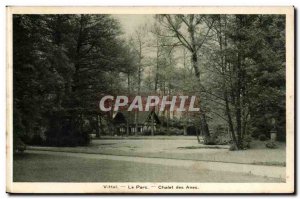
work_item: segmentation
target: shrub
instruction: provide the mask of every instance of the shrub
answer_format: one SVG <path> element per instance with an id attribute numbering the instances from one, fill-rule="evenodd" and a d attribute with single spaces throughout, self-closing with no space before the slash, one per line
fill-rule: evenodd
<path id="1" fill-rule="evenodd" d="M 277 146 L 275 142 L 272 141 L 265 144 L 267 145 L 264 145 L 268 148 L 273 149 L 277 148 Z"/>
<path id="2" fill-rule="evenodd" d="M 148 130 L 144 130 L 143 133 L 144 135 L 149 136 L 151 135 L 151 130 L 147 129 Z"/>
<path id="3" fill-rule="evenodd" d="M 14 140 L 14 144 L 15 148 L 14 146 L 14 152 L 18 152 L 17 153 L 19 152 L 23 153 L 26 149 L 26 145 L 24 143 L 21 139 L 17 138 L 18 139 Z"/>
<path id="4" fill-rule="evenodd" d="M 169 129 L 169 134 L 172 135 L 182 135 L 183 133 L 183 131 L 177 128 L 172 127 L 170 128 Z"/>
<path id="5" fill-rule="evenodd" d="M 249 142 L 249 144 L 252 140 L 251 136 L 245 136 L 244 140 L 246 141 L 244 142 Z"/>
<path id="6" fill-rule="evenodd" d="M 20 145 L 24 145 L 26 146 L 23 141 L 24 141 L 26 137 L 25 134 L 25 128 L 22 123 L 22 116 L 20 112 L 19 112 L 17 108 L 13 108 L 13 152 L 15 152 L 19 151 L 19 149 Z"/>
<path id="7" fill-rule="evenodd" d="M 85 146 L 89 144 L 90 143 L 89 128 L 81 124 L 79 119 L 74 116 L 68 116 L 58 114 L 51 118 L 49 128 L 47 132 L 46 130 L 46 139 L 45 144 L 49 146 L 57 146 L 61 147 L 68 146 L 72 147 L 75 146 Z"/>
<path id="8" fill-rule="evenodd" d="M 173 127 L 169 127 L 169 129 L 168 129 L 165 127 L 160 127 L 158 131 L 154 133 L 156 134 L 154 135 L 183 135 L 183 130 L 181 130 L 177 128 Z M 151 135 L 151 132 L 150 133 Z"/>
<path id="9" fill-rule="evenodd" d="M 84 135 L 77 135 L 76 137 L 72 135 L 73 136 L 64 136 L 60 137 L 48 138 L 47 139 L 45 143 L 45 145 L 51 146 L 64 147 L 70 147 L 81 146 L 85 146 L 89 144 L 90 140 L 90 138 L 88 134 L 86 136 Z"/>
<path id="10" fill-rule="evenodd" d="M 250 136 L 246 136 L 243 140 L 242 144 L 243 148 L 248 149 L 246 148 L 250 148 L 250 144 L 252 139 L 251 138 Z"/>
<path id="11" fill-rule="evenodd" d="M 267 136 L 265 134 L 261 134 L 259 137 L 259 140 L 262 141 L 266 141 L 267 140 Z"/>
<path id="12" fill-rule="evenodd" d="M 207 145 L 216 145 L 217 143 L 216 142 L 216 138 L 213 136 L 207 136 L 205 137 L 204 138 L 204 144 Z"/>
<path id="13" fill-rule="evenodd" d="M 167 135 L 167 129 L 166 128 L 161 126 L 157 132 L 154 133 L 157 135 Z"/>
<path id="14" fill-rule="evenodd" d="M 285 130 L 286 132 L 285 125 L 284 123 L 282 126 L 278 127 L 277 140 L 277 141 L 284 142 L 286 141 L 286 134 Z"/>
<path id="15" fill-rule="evenodd" d="M 43 145 L 44 143 L 44 139 L 40 136 L 42 135 L 36 134 L 30 139 L 29 144 L 32 145 Z"/>
<path id="16" fill-rule="evenodd" d="M 237 144 L 231 144 L 229 150 L 232 151 L 236 151 L 238 149 L 236 145 Z"/>

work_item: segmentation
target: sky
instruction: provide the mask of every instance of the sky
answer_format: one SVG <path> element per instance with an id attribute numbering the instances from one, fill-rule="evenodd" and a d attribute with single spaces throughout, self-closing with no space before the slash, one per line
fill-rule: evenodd
<path id="1" fill-rule="evenodd" d="M 134 33 L 140 25 L 141 26 L 146 25 L 147 23 L 148 27 L 155 22 L 154 15 L 149 14 L 144 15 L 140 14 L 113 14 L 112 17 L 116 18 L 120 23 L 122 30 L 124 33 L 123 37 L 127 39 L 128 39 L 133 36 L 134 39 Z M 144 56 L 148 58 L 154 58 L 156 55 L 156 50 L 153 48 L 148 48 L 143 50 L 145 54 Z M 182 60 L 178 60 L 177 58 L 182 56 L 182 51 L 180 50 L 178 51 L 174 50 L 174 55 L 177 63 L 175 65 L 179 66 L 183 65 Z M 150 71 L 146 68 L 144 71 L 144 75 L 147 75 Z M 146 38 L 146 42 L 150 37 Z"/>
<path id="2" fill-rule="evenodd" d="M 134 33 L 140 25 L 141 26 L 146 25 L 147 23 L 148 27 L 155 22 L 154 15 L 152 14 L 124 14 L 113 14 L 112 16 L 118 20 L 119 20 L 122 30 L 124 33 L 123 38 L 128 39 L 133 36 L 134 39 Z M 182 59 L 182 51 L 180 49 L 179 51 L 174 49 L 174 57 L 176 60 L 176 66 L 181 67 L 183 65 L 182 61 L 177 58 L 181 57 L 180 59 Z M 143 50 L 143 52 L 147 54 L 143 55 L 148 58 L 154 58 L 156 55 L 156 50 L 152 48 L 148 48 Z M 149 68 L 144 70 L 144 75 L 147 75 L 149 71 Z M 150 38 L 146 38 L 147 41 Z"/>
<path id="3" fill-rule="evenodd" d="M 125 37 L 130 37 L 138 27 L 147 23 L 148 24 L 154 22 L 153 15 L 141 15 L 133 14 L 125 15 L 121 14 L 123 15 L 111 15 L 115 18 L 119 20 L 123 31 L 124 31 Z"/>

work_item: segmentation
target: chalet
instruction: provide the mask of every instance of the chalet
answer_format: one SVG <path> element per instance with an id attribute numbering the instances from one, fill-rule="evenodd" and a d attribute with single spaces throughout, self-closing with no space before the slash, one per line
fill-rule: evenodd
<path id="1" fill-rule="evenodd" d="M 114 114 L 113 121 L 113 123 L 116 129 L 116 133 L 123 135 L 125 134 L 128 135 L 141 135 L 145 134 L 149 132 L 153 135 L 157 128 L 161 123 L 155 111 L 130 112 L 128 111 L 119 111 Z"/>

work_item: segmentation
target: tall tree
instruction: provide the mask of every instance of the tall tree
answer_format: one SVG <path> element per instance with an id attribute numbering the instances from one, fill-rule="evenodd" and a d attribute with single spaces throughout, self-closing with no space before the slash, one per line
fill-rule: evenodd
<path id="1" fill-rule="evenodd" d="M 219 104 L 221 109 L 226 114 L 224 118 L 221 111 L 217 114 L 228 123 L 232 138 L 238 149 L 245 148 L 245 140 L 252 134 L 257 134 L 257 132 L 270 132 L 269 120 L 273 117 L 279 121 L 283 121 L 276 115 L 283 110 L 284 98 L 279 97 L 284 89 L 274 82 L 274 78 L 282 82 L 281 86 L 284 85 L 284 75 L 280 72 L 284 70 L 284 58 L 285 50 L 281 47 L 275 47 L 274 45 L 284 44 L 283 22 L 281 16 L 255 15 L 220 15 L 217 19 L 214 25 L 213 30 L 215 34 L 215 39 L 205 50 L 209 54 L 206 65 L 208 69 L 213 69 L 210 73 L 212 74 L 214 81 L 209 83 L 210 89 L 209 88 L 211 102 Z M 260 92 L 260 88 L 264 88 L 265 92 Z M 267 92 L 268 97 L 263 93 Z M 259 111 L 264 110 L 264 112 Z"/>
<path id="2" fill-rule="evenodd" d="M 191 55 L 191 62 L 196 76 L 199 83 L 199 93 L 201 93 L 203 85 L 201 83 L 201 79 L 199 64 L 199 57 L 198 53 L 201 48 L 209 35 L 211 29 L 215 19 L 208 18 L 203 15 L 198 15 L 190 14 L 188 15 L 158 15 L 158 19 L 162 25 L 166 27 L 167 30 L 171 33 L 170 37 L 173 37 L 177 39 L 179 43 L 189 51 Z M 203 134 L 208 137 L 210 136 L 205 112 L 205 108 L 203 107 L 203 103 L 200 101 L 199 103 L 200 107 L 201 127 Z M 206 26 L 206 31 L 203 27 L 204 23 Z"/>
<path id="3" fill-rule="evenodd" d="M 26 137 L 31 138 L 33 134 L 38 134 L 45 130 L 49 144 L 60 145 L 69 143 L 64 138 L 69 140 L 71 145 L 87 144 L 89 127 L 86 121 L 90 121 L 97 116 L 104 117 L 98 110 L 99 93 L 117 92 L 123 89 L 122 84 L 116 80 L 116 76 L 121 77 L 133 58 L 126 54 L 127 48 L 119 37 L 121 33 L 119 23 L 109 15 L 14 15 L 14 93 L 14 108 L 19 129 L 26 128 Z"/>

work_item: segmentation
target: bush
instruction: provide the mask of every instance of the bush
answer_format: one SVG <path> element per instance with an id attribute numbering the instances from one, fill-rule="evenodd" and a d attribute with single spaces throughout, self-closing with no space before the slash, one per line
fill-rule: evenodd
<path id="1" fill-rule="evenodd" d="M 172 127 L 170 128 L 169 129 L 169 134 L 172 135 L 183 135 L 183 131 L 177 128 Z"/>
<path id="2" fill-rule="evenodd" d="M 25 140 L 24 138 L 26 137 L 25 130 L 25 128 L 22 123 L 22 116 L 18 109 L 16 108 L 14 103 L 13 114 L 13 152 L 16 152 L 21 151 L 20 148 L 20 147 L 25 149 L 23 151 L 26 149 L 26 146 L 23 141 Z M 23 147 L 24 145 L 25 147 Z M 15 104 L 15 101 L 14 102 Z"/>
<path id="3" fill-rule="evenodd" d="M 45 143 L 45 145 L 49 146 L 66 147 L 84 146 L 88 145 L 90 141 L 90 138 L 88 134 L 87 135 L 87 136 L 82 135 L 78 136 L 64 136 L 60 137 L 48 138 L 47 139 Z"/>
<path id="4" fill-rule="evenodd" d="M 259 140 L 262 141 L 266 141 L 268 139 L 266 135 L 265 134 L 261 134 L 259 137 Z"/>
<path id="5" fill-rule="evenodd" d="M 277 148 L 277 146 L 275 142 L 272 141 L 265 144 L 267 145 L 264 145 L 268 148 L 273 149 Z"/>
<path id="6" fill-rule="evenodd" d="M 207 145 L 216 145 L 217 144 L 216 139 L 214 136 L 208 136 L 204 137 L 204 144 Z"/>
<path id="7" fill-rule="evenodd" d="M 282 128 L 282 126 L 278 127 L 277 140 L 277 141 L 284 142 L 286 141 L 286 134 L 285 130 L 286 132 L 285 128 L 285 124 Z"/>
<path id="8" fill-rule="evenodd" d="M 29 140 L 29 144 L 32 145 L 43 145 L 44 143 L 44 139 L 40 136 L 42 135 L 36 134 Z"/>
<path id="9" fill-rule="evenodd" d="M 183 135 L 183 130 L 181 130 L 177 128 L 173 127 L 169 127 L 169 129 L 168 129 L 165 127 L 160 127 L 160 128 L 156 133 L 155 131 L 155 135 Z M 151 130 L 150 133 L 151 135 Z"/>
<path id="10" fill-rule="evenodd" d="M 16 153 L 20 152 L 23 153 L 26 149 L 26 145 L 24 143 L 21 139 L 17 138 L 18 139 L 14 140 L 14 152 L 18 152 Z"/>
<path id="11" fill-rule="evenodd" d="M 85 146 L 89 144 L 90 143 L 89 128 L 83 125 L 82 129 L 82 124 L 78 123 L 81 121 L 75 116 L 66 116 L 63 114 L 61 115 L 57 114 L 51 118 L 49 128 L 47 132 L 46 130 L 46 139 L 45 144 L 49 146 L 68 147 L 81 146 Z"/>
<path id="12" fill-rule="evenodd" d="M 235 151 L 239 149 L 237 147 L 236 144 L 231 144 L 229 150 L 231 151 Z"/>
<path id="13" fill-rule="evenodd" d="M 229 143 L 230 139 L 231 138 L 227 138 L 229 137 L 225 135 L 224 134 L 220 129 L 222 128 L 218 127 L 220 128 L 218 129 L 213 132 L 212 131 L 209 137 L 208 136 L 204 137 L 204 144 L 207 145 L 225 145 Z"/>
<path id="14" fill-rule="evenodd" d="M 167 135 L 167 129 L 164 127 L 160 127 L 158 131 L 154 133 L 156 134 L 154 135 Z"/>
<path id="15" fill-rule="evenodd" d="M 143 131 L 143 135 L 150 136 L 151 134 L 151 130 L 148 129 Z"/>
<path id="16" fill-rule="evenodd" d="M 242 144 L 243 148 L 247 149 L 250 148 L 250 144 L 252 139 L 251 138 L 250 136 L 245 136 L 245 137 L 242 142 Z"/>

